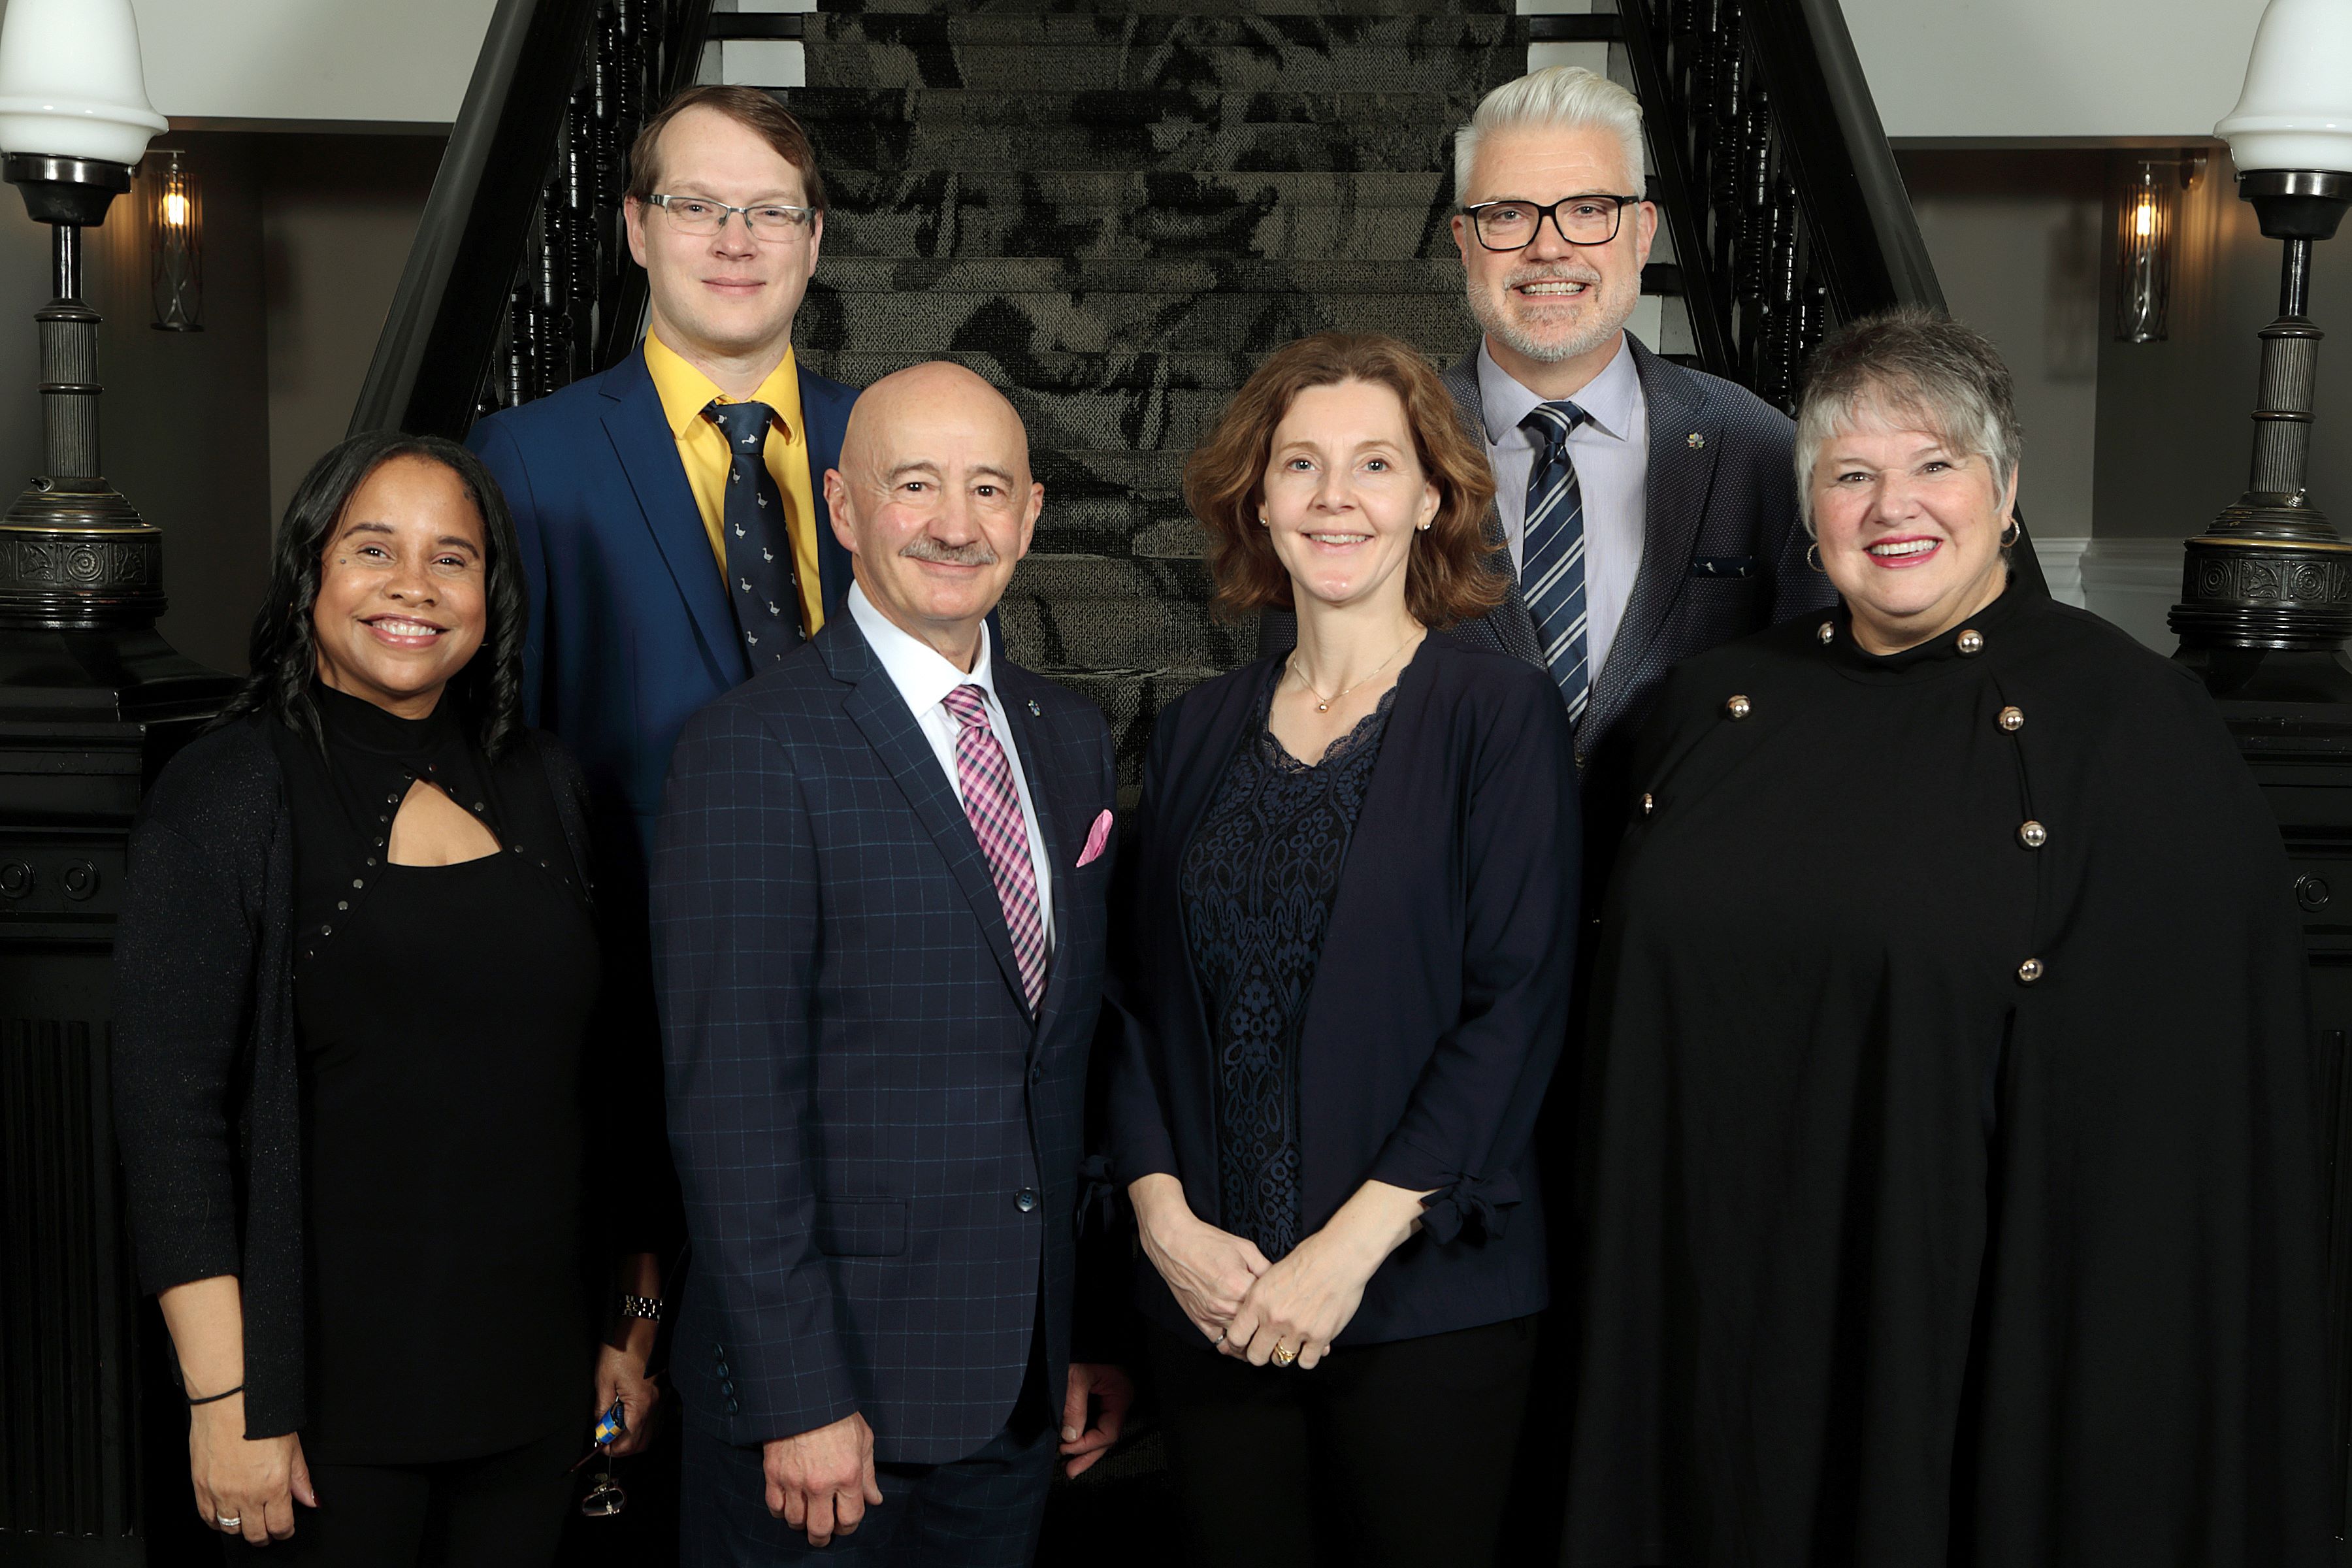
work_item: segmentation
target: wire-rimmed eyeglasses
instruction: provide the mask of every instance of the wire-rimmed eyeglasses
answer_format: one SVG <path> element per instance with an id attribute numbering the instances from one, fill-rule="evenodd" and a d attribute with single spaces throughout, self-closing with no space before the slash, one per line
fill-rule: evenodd
<path id="1" fill-rule="evenodd" d="M 777 243 L 800 238 L 809 232 L 816 209 L 781 204 L 738 206 L 704 197 L 656 194 L 646 197 L 647 204 L 661 207 L 677 231 L 690 236 L 712 236 L 722 230 L 730 214 L 741 214 L 750 235 L 757 241 Z"/>
<path id="2" fill-rule="evenodd" d="M 1643 199 L 1641 195 L 1592 193 L 1564 197 L 1549 205 L 1507 198 L 1465 206 L 1464 210 L 1482 247 L 1493 251 L 1517 251 L 1533 243 L 1546 216 L 1550 218 L 1557 232 L 1569 244 L 1586 247 L 1609 243 L 1619 234 L 1624 208 Z"/>

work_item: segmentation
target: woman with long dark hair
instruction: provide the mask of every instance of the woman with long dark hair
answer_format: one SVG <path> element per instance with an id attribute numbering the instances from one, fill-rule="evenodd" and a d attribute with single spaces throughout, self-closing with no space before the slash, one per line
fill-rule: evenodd
<path id="1" fill-rule="evenodd" d="M 659 1288 L 643 1238 L 593 1235 L 585 1176 L 602 1126 L 592 1034 L 601 968 L 580 776 L 555 742 L 524 727 L 520 698 L 527 598 L 514 531 L 494 481 L 472 454 L 446 440 L 387 433 L 355 437 L 320 459 L 297 490 L 278 535 L 268 596 L 254 625 L 249 677 L 221 721 L 163 771 L 133 836 L 116 967 L 115 1105 L 141 1279 L 161 1300 L 190 1407 L 194 1503 L 236 1556 L 277 1542 L 272 1558 L 345 1564 L 527 1564 L 551 1561 L 579 1458 L 603 1410 L 620 1402 L 633 1447 L 655 1394 L 645 1373 Z"/>

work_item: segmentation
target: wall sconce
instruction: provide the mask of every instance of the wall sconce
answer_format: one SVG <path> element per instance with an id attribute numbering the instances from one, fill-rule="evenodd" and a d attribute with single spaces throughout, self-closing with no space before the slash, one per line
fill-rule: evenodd
<path id="1" fill-rule="evenodd" d="M 182 151 L 158 152 L 166 160 L 152 177 L 150 219 L 153 329 L 171 331 L 202 331 L 202 196 L 198 181 L 184 167 Z"/>
<path id="2" fill-rule="evenodd" d="M 2202 153 L 2135 158 L 2128 161 L 2117 205 L 2118 221 L 2116 313 L 2114 334 L 2116 341 L 2133 342 L 2164 342 L 2167 338 L 2171 273 L 2177 249 L 2181 195 L 2194 188 L 2206 161 Z"/>

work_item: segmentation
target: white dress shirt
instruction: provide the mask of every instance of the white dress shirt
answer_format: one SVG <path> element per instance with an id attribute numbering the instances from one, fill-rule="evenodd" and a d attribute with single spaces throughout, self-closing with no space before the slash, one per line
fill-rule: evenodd
<path id="1" fill-rule="evenodd" d="M 929 646 L 889 621 L 854 584 L 846 598 L 849 613 L 921 728 L 960 805 L 964 795 L 955 752 L 962 722 L 944 706 L 944 699 L 956 686 L 973 685 L 982 689 L 991 729 L 1005 755 L 1023 817 L 1038 900 L 1047 956 L 1055 947 L 1049 862 L 1020 752 L 992 680 L 991 639 L 983 627 L 973 670 L 966 674 Z"/>
<path id="2" fill-rule="evenodd" d="M 1584 509 L 1588 668 L 1596 681 L 1606 662 L 1639 570 L 1646 521 L 1647 410 L 1633 356 L 1621 334 L 1618 352 L 1594 379 L 1570 398 L 1590 416 L 1568 436 L 1568 450 L 1577 471 Z M 1520 422 L 1546 398 L 1521 384 L 1496 363 L 1482 337 L 1475 365 L 1490 463 L 1497 489 L 1496 503 L 1516 572 L 1523 567 L 1526 491 L 1539 447 Z"/>

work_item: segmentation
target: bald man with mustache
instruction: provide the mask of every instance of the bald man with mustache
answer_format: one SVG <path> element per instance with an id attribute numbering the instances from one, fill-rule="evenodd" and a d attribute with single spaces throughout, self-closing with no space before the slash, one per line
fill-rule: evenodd
<path id="1" fill-rule="evenodd" d="M 1029 544 L 1044 500 L 1016 411 L 971 371 L 936 363 L 894 374 L 860 396 L 824 488 L 835 535 L 854 559 L 847 605 L 805 647 L 698 712 L 676 748 L 656 846 L 653 898 L 671 1129 L 694 1249 L 672 1367 L 688 1414 L 681 1556 L 689 1566 L 824 1562 L 928 1568 L 1014 1568 L 1031 1562 L 1056 1454 L 1076 1475 L 1116 1440 L 1131 1392 L 1122 1373 L 1074 1359 L 1072 1325 L 1087 1062 L 1101 994 L 1115 784 L 1111 737 L 1097 709 L 1003 659 L 983 626 Z"/>

